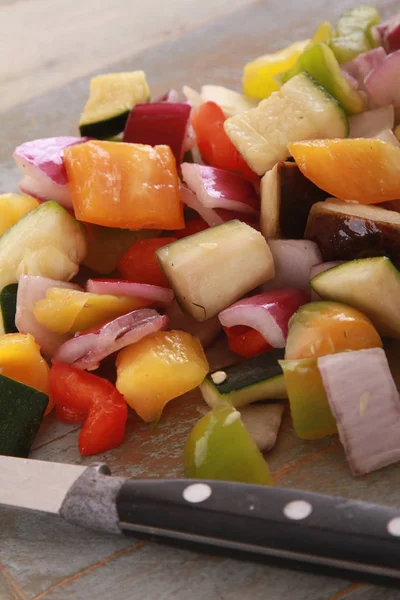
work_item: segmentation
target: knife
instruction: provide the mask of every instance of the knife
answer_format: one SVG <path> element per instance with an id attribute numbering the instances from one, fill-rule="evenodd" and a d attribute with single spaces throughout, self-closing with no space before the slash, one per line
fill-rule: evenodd
<path id="1" fill-rule="evenodd" d="M 351 576 L 400 587 L 400 509 L 297 490 L 221 481 L 209 481 L 182 479 L 172 480 L 133 480 L 111 476 L 109 468 L 103 463 L 88 467 L 28 459 L 0 456 L 0 506 L 4 505 L 59 515 L 68 522 L 106 533 L 127 534 L 192 546 L 196 549 L 218 550 L 259 560 L 278 561 L 289 561 L 291 566 L 310 567 L 317 571 L 329 569 L 332 574 Z"/>

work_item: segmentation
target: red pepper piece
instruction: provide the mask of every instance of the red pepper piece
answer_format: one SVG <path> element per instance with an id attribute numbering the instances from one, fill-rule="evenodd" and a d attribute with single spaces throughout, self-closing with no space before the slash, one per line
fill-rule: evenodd
<path id="1" fill-rule="evenodd" d="M 50 392 L 56 404 L 56 417 L 66 423 L 84 423 L 78 442 L 80 453 L 84 455 L 96 454 L 119 446 L 123 441 L 128 413 L 127 404 L 123 397 L 110 382 L 100 377 L 63 364 L 56 364 L 52 366 L 50 373 Z"/>
<path id="2" fill-rule="evenodd" d="M 180 239 L 184 238 L 209 228 L 209 225 L 200 217 L 186 222 L 186 227 L 182 230 L 177 230 L 173 232 L 175 238 Z"/>
<path id="3" fill-rule="evenodd" d="M 150 284 L 165 287 L 170 287 L 168 282 L 159 265 L 156 256 L 156 250 L 163 246 L 167 245 L 176 241 L 176 237 L 164 237 L 166 238 L 147 239 L 136 242 L 131 247 L 118 262 L 117 267 L 124 279 L 140 283 Z"/>
<path id="4" fill-rule="evenodd" d="M 225 327 L 223 328 L 228 338 L 228 344 L 231 351 L 244 357 L 250 358 L 271 350 L 272 348 L 260 333 L 256 330 L 246 326 L 239 325 L 232 327 Z"/>
<path id="5" fill-rule="evenodd" d="M 204 160 L 211 166 L 236 172 L 241 174 L 249 180 L 255 180 L 259 181 L 259 178 L 246 163 L 230 140 L 225 132 L 224 127 L 225 116 L 221 108 L 215 102 L 206 102 L 199 106 L 196 110 L 192 111 L 191 118 L 192 125 L 195 132 L 199 150 Z"/>

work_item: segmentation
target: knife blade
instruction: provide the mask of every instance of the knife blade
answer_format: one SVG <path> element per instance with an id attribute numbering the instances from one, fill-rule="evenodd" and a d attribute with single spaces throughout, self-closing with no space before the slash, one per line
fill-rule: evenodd
<path id="1" fill-rule="evenodd" d="M 131 480 L 120 477 L 113 477 L 105 463 L 86 467 L 76 465 L 0 456 L 0 505 L 4 505 L 60 515 L 68 522 L 99 531 L 118 534 L 131 534 L 203 548 L 238 553 L 249 558 L 290 561 L 291 565 L 310 566 L 317 570 L 330 568 L 333 574 L 350 575 L 376 582 L 400 586 L 400 509 L 303 491 L 231 482 L 180 479 L 172 480 Z"/>

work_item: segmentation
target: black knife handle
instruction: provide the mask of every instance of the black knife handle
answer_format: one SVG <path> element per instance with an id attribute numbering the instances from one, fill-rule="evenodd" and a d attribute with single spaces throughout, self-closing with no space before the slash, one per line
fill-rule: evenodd
<path id="1" fill-rule="evenodd" d="M 117 494 L 117 510 L 122 530 L 147 537 L 154 537 L 229 549 L 261 556 L 267 556 L 332 568 L 338 570 L 367 575 L 369 580 L 382 577 L 400 586 L 400 509 L 289 489 L 216 481 L 180 480 L 127 480 Z"/>

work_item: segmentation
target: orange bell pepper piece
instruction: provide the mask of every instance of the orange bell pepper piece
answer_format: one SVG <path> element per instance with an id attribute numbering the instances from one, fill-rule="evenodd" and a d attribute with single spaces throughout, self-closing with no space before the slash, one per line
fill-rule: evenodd
<path id="1" fill-rule="evenodd" d="M 158 146 L 154 147 L 138 144 L 101 141 L 91 141 L 87 143 L 69 147 L 64 153 L 64 160 L 70 184 L 73 206 L 77 219 L 95 224 L 126 229 L 159 229 L 170 230 L 184 228 L 183 207 L 179 192 L 179 183 L 174 155 L 168 146 Z"/>

